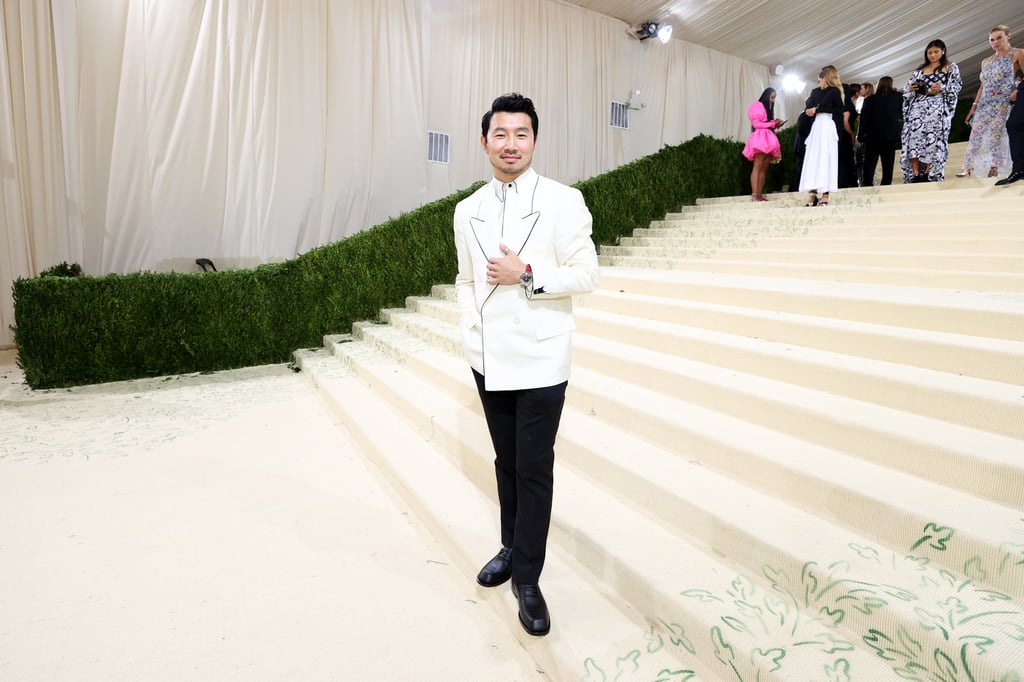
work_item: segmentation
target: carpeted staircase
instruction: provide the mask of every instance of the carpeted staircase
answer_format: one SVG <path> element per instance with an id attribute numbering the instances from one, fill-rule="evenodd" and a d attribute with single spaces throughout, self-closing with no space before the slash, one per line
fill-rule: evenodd
<path id="1" fill-rule="evenodd" d="M 556 494 L 548 561 L 542 581 L 554 621 L 550 636 L 534 640 L 520 630 L 509 588 L 476 589 L 476 598 L 492 604 L 551 680 L 711 680 L 1012 682 L 1024 679 L 1024 183 L 998 189 L 990 179 L 955 179 L 956 156 L 944 183 L 841 190 L 825 208 L 803 208 L 804 195 L 780 194 L 761 204 L 744 197 L 702 200 L 601 251 L 602 279 L 599 291 L 577 300 L 574 367 L 556 453 Z M 328 337 L 322 350 L 296 352 L 296 359 L 395 490 L 396 497 L 439 542 L 469 583 L 499 545 L 491 448 L 468 365 L 462 359 L 453 286 L 436 286 L 432 297 L 410 298 L 405 308 L 381 311 L 382 323 L 359 323 L 350 335 Z"/>

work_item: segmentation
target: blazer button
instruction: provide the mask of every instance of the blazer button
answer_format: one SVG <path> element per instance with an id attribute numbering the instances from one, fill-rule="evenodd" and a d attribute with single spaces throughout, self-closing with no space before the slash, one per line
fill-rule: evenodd
<path id="1" fill-rule="evenodd" d="M 513 319 L 513 323 L 518 325 L 519 323 L 520 325 L 520 320 L 518 317 L 514 317 Z"/>

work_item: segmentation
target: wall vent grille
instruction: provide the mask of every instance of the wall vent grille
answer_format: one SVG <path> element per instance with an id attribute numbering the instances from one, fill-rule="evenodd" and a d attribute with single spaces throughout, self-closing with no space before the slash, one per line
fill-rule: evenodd
<path id="1" fill-rule="evenodd" d="M 428 131 L 428 161 L 437 163 L 448 164 L 449 160 L 450 138 L 449 134 L 433 131 Z"/>
<path id="2" fill-rule="evenodd" d="M 629 129 L 629 108 L 628 103 L 613 101 L 611 103 L 610 126 L 614 128 Z"/>

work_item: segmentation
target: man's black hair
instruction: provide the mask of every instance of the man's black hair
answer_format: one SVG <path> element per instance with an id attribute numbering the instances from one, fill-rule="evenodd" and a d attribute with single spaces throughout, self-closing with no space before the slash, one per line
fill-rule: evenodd
<path id="1" fill-rule="evenodd" d="M 532 100 L 517 93 L 510 93 L 498 97 L 493 101 L 490 110 L 483 115 L 482 122 L 482 136 L 486 139 L 492 115 L 497 112 L 516 113 L 525 113 L 529 115 L 533 130 L 534 138 L 538 133 L 538 116 Z"/>

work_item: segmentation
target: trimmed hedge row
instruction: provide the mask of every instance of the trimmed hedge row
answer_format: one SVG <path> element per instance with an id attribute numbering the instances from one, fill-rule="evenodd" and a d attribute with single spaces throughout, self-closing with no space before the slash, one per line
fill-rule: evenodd
<path id="1" fill-rule="evenodd" d="M 377 318 L 381 308 L 402 306 L 407 296 L 428 294 L 433 284 L 454 282 L 456 268 L 452 224 L 455 205 L 479 184 L 335 243 L 319 247 L 286 262 L 221 272 L 112 274 L 101 276 L 74 276 L 76 266 L 58 265 L 43 276 L 13 282 L 16 324 L 13 328 L 19 363 L 31 388 L 49 388 L 285 362 L 297 348 L 320 347 L 324 334 L 349 332 L 354 321 Z M 700 136 L 577 184 L 594 216 L 594 242 L 606 245 L 700 197 L 748 194 L 750 165 L 740 154 L 742 143 Z M 765 191 L 780 188 L 784 163 L 774 166 Z"/>

